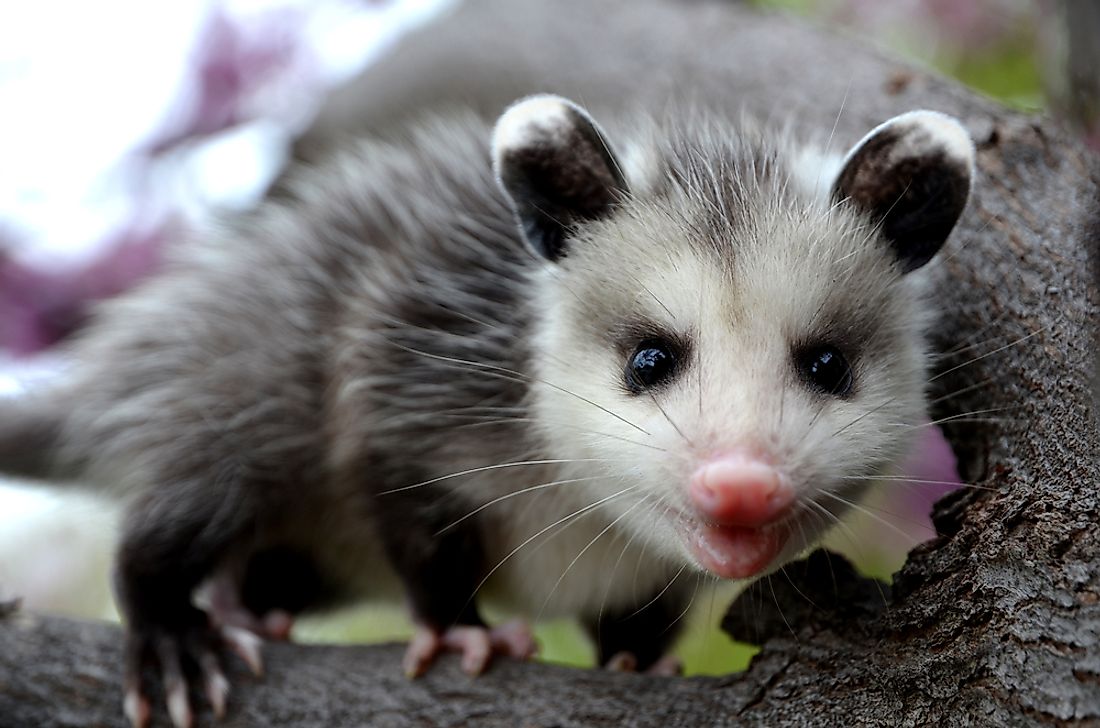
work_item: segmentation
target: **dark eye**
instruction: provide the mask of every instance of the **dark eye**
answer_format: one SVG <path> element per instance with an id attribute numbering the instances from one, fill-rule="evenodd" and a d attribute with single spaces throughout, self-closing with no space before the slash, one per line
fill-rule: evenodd
<path id="1" fill-rule="evenodd" d="M 853 375 L 850 365 L 837 348 L 829 345 L 818 345 L 803 350 L 796 354 L 796 364 L 800 373 L 811 386 L 824 393 L 843 398 L 850 394 L 853 382 Z"/>
<path id="2" fill-rule="evenodd" d="M 628 361 L 625 373 L 625 380 L 628 387 L 632 392 L 637 393 L 658 386 L 670 379 L 676 370 L 677 360 L 675 347 L 669 342 L 661 339 L 649 339 L 641 341 Z"/>

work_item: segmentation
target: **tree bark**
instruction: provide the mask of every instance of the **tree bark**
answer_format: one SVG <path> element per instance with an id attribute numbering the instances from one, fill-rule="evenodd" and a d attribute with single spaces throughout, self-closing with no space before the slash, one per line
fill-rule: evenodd
<path id="1" fill-rule="evenodd" d="M 494 115 L 508 100 L 533 91 L 556 90 L 584 102 L 666 104 L 688 86 L 700 98 L 827 135 L 835 122 L 839 150 L 874 124 L 910 108 L 936 108 L 960 117 L 977 140 L 979 171 L 969 209 L 933 271 L 944 313 L 935 335 L 943 356 L 932 384 L 937 417 L 958 417 L 945 425 L 966 479 L 975 484 L 937 503 L 934 519 L 939 536 L 914 550 L 889 591 L 862 581 L 841 558 L 815 554 L 782 577 L 760 582 L 735 603 L 723 624 L 734 636 L 763 644 L 747 673 L 722 678 L 660 678 L 500 661 L 483 678 L 468 680 L 450 658 L 417 682 L 401 678 L 398 647 L 270 646 L 264 680 L 236 674 L 228 725 L 504 726 L 899 725 L 1100 725 L 1100 418 L 1096 395 L 1100 176 L 1098 160 L 1052 121 L 1009 111 L 944 79 L 889 59 L 859 44 L 788 19 L 714 1 L 618 0 L 533 4 L 527 0 L 484 0 L 463 5 L 447 23 L 418 32 L 334 102 L 306 137 L 299 152 L 307 157 L 351 125 L 387 129 L 418 108 L 461 100 Z M 124 725 L 120 708 L 120 631 L 114 626 L 16 614 L 0 621 L 0 726 Z M 568 14 L 573 30 L 566 38 L 545 31 Z"/>

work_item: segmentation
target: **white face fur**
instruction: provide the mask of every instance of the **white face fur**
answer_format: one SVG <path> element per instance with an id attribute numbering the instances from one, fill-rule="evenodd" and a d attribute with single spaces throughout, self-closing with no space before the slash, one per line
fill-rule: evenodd
<path id="1" fill-rule="evenodd" d="M 629 488 L 606 505 L 622 527 L 667 558 L 727 577 L 750 576 L 772 569 L 811 543 L 878 476 L 890 471 L 905 454 L 924 415 L 925 345 L 922 332 L 929 315 L 914 270 L 936 253 L 965 205 L 974 152 L 958 122 L 930 111 L 903 115 L 874 130 L 843 159 L 827 200 L 810 189 L 820 173 L 793 165 L 815 156 L 708 122 L 674 131 L 675 141 L 642 142 L 631 156 L 645 175 L 620 173 L 608 142 L 584 111 L 562 99 L 544 96 L 520 102 L 505 113 L 493 142 L 497 169 L 530 244 L 549 259 L 538 283 L 535 377 L 534 405 L 551 457 L 578 460 L 608 477 L 590 484 L 592 501 Z M 693 484 L 714 463 L 735 463 L 721 471 L 732 488 L 774 478 L 792 497 L 750 524 L 711 523 Z"/>

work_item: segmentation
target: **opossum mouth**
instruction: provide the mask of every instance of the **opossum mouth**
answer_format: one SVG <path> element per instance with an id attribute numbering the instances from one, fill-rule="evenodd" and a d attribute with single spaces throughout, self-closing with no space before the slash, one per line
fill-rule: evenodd
<path id="1" fill-rule="evenodd" d="M 692 519 L 684 519 L 682 533 L 691 552 L 702 567 L 720 577 L 728 579 L 748 578 L 763 573 L 779 556 L 790 537 L 789 529 L 775 526 L 753 527 L 711 524 Z"/>

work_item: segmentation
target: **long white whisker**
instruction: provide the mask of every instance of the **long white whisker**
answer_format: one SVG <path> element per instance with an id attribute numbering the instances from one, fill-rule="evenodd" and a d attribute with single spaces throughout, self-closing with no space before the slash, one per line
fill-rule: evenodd
<path id="1" fill-rule="evenodd" d="M 836 437 L 843 433 L 846 430 L 871 415 L 896 401 L 897 397 L 893 397 L 888 400 L 860 415 L 833 433 L 832 437 Z"/>
<path id="2" fill-rule="evenodd" d="M 798 587 L 796 582 L 791 578 L 784 565 L 784 567 L 780 567 L 780 571 L 784 576 L 795 591 L 801 597 L 815 609 L 819 608 L 812 599 L 811 599 Z"/>
<path id="3" fill-rule="evenodd" d="M 920 429 L 926 427 L 933 426 L 978 415 L 1008 411 L 1021 408 L 1020 404 L 1011 406 L 992 408 L 959 413 L 934 420 L 916 424 L 906 423 L 892 423 L 894 426 L 915 429 Z M 1002 418 L 985 418 L 995 420 Z"/>
<path id="4" fill-rule="evenodd" d="M 638 488 L 636 484 L 620 490 L 593 503 L 583 507 L 555 521 L 526 539 L 499 561 L 483 578 L 474 590 L 475 595 L 481 589 L 494 573 L 523 548 L 553 528 L 592 510 L 616 498 Z"/>
<path id="5" fill-rule="evenodd" d="M 1015 340 L 984 354 L 948 369 L 930 378 L 928 382 L 933 382 L 958 370 L 994 355 L 1019 344 L 1045 331 L 1045 328 L 1041 328 Z"/>
<path id="6" fill-rule="evenodd" d="M 684 608 L 659 634 L 664 634 L 670 630 L 681 620 L 688 614 L 694 604 L 703 575 L 697 574 L 694 588 L 691 596 L 687 604 Z"/>
<path id="7" fill-rule="evenodd" d="M 874 513 L 869 509 L 829 491 L 825 490 L 820 490 L 822 494 L 832 498 L 868 516 L 891 529 L 907 540 L 913 537 L 901 529 L 895 524 L 888 521 Z"/>
<path id="8" fill-rule="evenodd" d="M 648 602 L 643 605 L 623 619 L 630 619 L 648 608 L 658 601 L 669 589 L 686 569 L 688 564 L 684 563 L 680 568 L 672 577 L 662 590 Z"/>
<path id="9" fill-rule="evenodd" d="M 578 553 L 565 568 L 545 598 L 534 621 L 538 622 L 541 618 L 544 611 L 568 573 L 583 556 L 599 539 L 626 517 L 636 508 L 645 502 L 643 498 L 631 506 L 609 523 L 592 538 Z"/>
<path id="10" fill-rule="evenodd" d="M 824 146 L 824 153 L 828 154 L 837 129 L 846 105 L 847 100 L 854 77 L 854 72 L 850 77 L 845 89 L 840 105 L 829 135 Z M 821 165 L 818 170 L 818 174 L 815 183 L 814 189 L 815 193 L 820 189 L 821 181 L 821 176 L 825 165 Z"/>
<path id="11" fill-rule="evenodd" d="M 777 596 L 776 597 L 770 573 L 766 578 L 774 602 L 782 620 L 787 627 L 795 641 L 798 642 L 798 636 L 786 618 L 779 604 Z"/>
<path id="12" fill-rule="evenodd" d="M 596 619 L 597 631 L 597 637 L 600 637 L 599 627 L 602 622 L 607 600 L 614 582 L 614 576 L 618 569 L 625 555 L 637 536 L 637 532 L 632 532 L 611 569 L 603 595 Z M 644 495 L 640 502 L 645 502 L 652 496 Z"/>
<path id="13" fill-rule="evenodd" d="M 612 416 L 648 436 L 652 436 L 650 432 L 603 406 L 578 394 L 546 380 L 503 367 L 479 362 L 454 358 L 422 351 L 388 340 L 394 346 L 405 351 L 431 359 L 445 362 L 455 365 L 467 367 L 472 371 L 482 370 L 488 372 L 494 372 L 511 376 L 522 382 L 537 382 L 580 400 Z"/>
<path id="14" fill-rule="evenodd" d="M 659 446 L 634 440 L 610 433 L 603 432 L 582 427 L 573 424 L 546 420 L 530 417 L 493 417 L 489 415 L 465 415 L 457 413 L 436 413 L 441 417 L 445 417 L 461 419 L 475 419 L 479 418 L 485 421 L 465 423 L 461 425 L 457 425 L 456 428 L 488 426 L 509 422 L 524 423 L 536 423 L 542 425 L 551 425 L 576 431 L 617 440 L 630 444 L 655 450 L 665 453 L 670 453 L 667 449 Z"/>
<path id="15" fill-rule="evenodd" d="M 379 495 L 383 495 L 410 490 L 454 478 L 498 469 L 527 466 L 589 462 L 619 462 L 602 458 L 585 458 L 581 459 L 552 459 L 517 461 L 473 468 L 437 477 L 414 484 L 379 492 Z M 621 461 L 633 462 L 633 458 Z"/>
<path id="16" fill-rule="evenodd" d="M 933 399 L 928 402 L 929 405 L 935 405 L 961 395 L 992 384 L 996 382 L 996 379 L 991 378 L 959 389 L 947 394 L 942 395 Z"/>
<path id="17" fill-rule="evenodd" d="M 695 447 L 691 441 L 684 433 L 681 429 L 672 419 L 660 404 L 655 396 L 649 391 L 649 396 L 653 403 L 669 423 L 689 447 Z"/>
<path id="18" fill-rule="evenodd" d="M 433 536 L 438 536 L 488 508 L 506 500 L 528 493 L 552 487 L 582 482 L 588 482 L 605 478 L 605 476 L 594 476 L 574 478 L 552 481 L 528 487 L 502 495 L 483 504 L 436 532 Z"/>
<path id="19" fill-rule="evenodd" d="M 999 492 L 997 488 L 957 481 L 915 478 L 902 475 L 896 476 L 868 476 L 851 475 L 847 476 L 840 476 L 840 480 L 849 480 L 894 483 L 920 485 L 939 485 L 982 490 L 990 492 Z"/>

